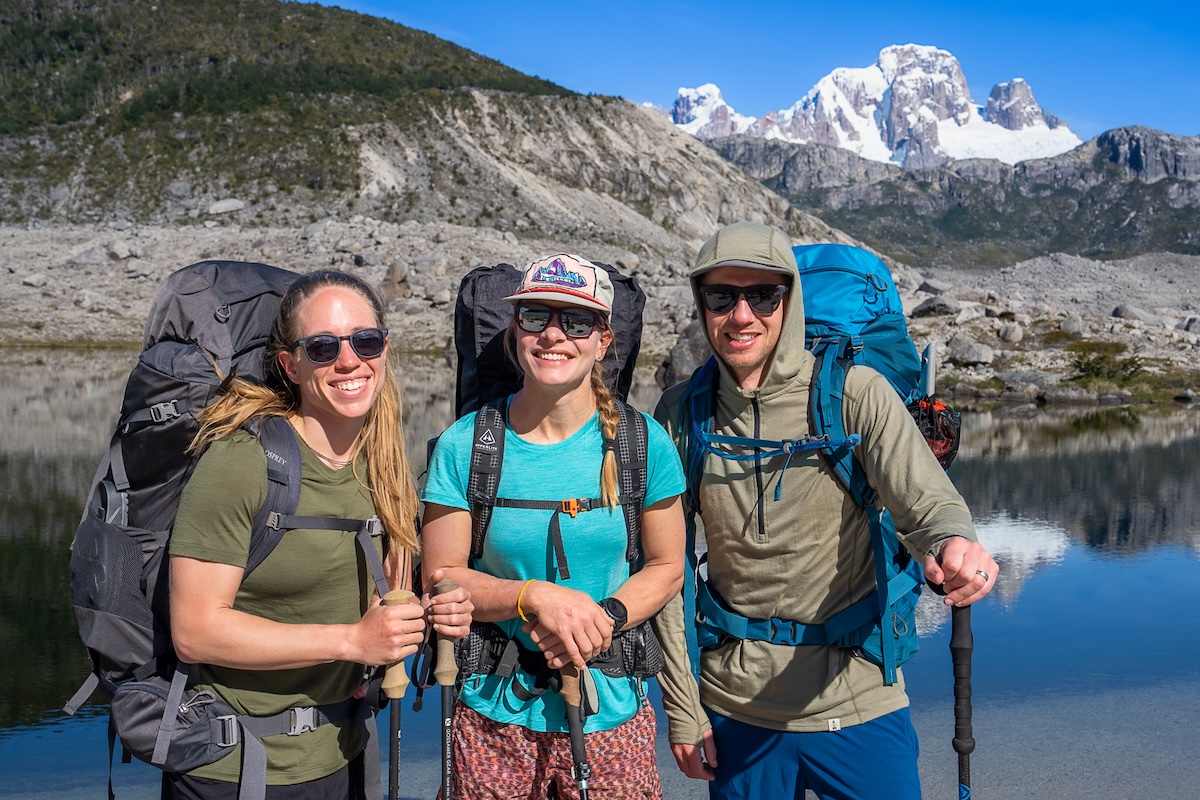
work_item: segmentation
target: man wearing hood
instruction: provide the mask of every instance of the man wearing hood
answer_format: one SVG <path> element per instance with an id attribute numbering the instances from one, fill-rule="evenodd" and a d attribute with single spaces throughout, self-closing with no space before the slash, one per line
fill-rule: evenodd
<path id="1" fill-rule="evenodd" d="M 882 670 L 854 648 L 825 645 L 788 645 L 733 637 L 701 654 L 699 686 L 691 676 L 682 599 L 677 597 L 659 615 L 657 623 L 667 662 L 659 677 L 674 755 L 681 770 L 690 777 L 709 780 L 712 798 L 802 797 L 807 788 L 824 800 L 920 799 L 917 738 L 910 722 L 903 678 L 886 685 Z M 876 590 L 868 517 L 844 489 L 820 454 L 815 451 L 742 461 L 706 456 L 697 489 L 708 552 L 708 584 L 733 612 L 750 619 L 822 622 Z M 769 440 L 797 439 L 810 431 L 809 406 L 815 359 L 804 347 L 804 314 L 798 270 L 788 239 L 782 232 L 762 224 L 743 222 L 721 228 L 701 249 L 690 277 L 701 317 L 720 370 L 713 405 L 713 434 Z M 944 586 L 947 605 L 968 605 L 987 595 L 999 570 L 991 555 L 978 544 L 967 506 L 934 457 L 899 396 L 883 376 L 863 365 L 848 369 L 842 410 L 846 431 L 863 437 L 853 452 L 894 521 L 900 540 L 921 563 L 930 582 Z M 679 446 L 686 464 L 684 383 L 666 390 L 655 414 Z"/>

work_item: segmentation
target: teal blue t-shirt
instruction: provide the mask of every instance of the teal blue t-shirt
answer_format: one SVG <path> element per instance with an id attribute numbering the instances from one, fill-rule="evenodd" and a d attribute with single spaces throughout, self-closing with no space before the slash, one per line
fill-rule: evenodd
<path id="1" fill-rule="evenodd" d="M 611 596 L 631 574 L 625 556 L 627 536 L 623 513 L 619 507 L 592 509 L 573 518 L 560 512 L 559 522 L 571 578 L 564 581 L 558 573 L 548 530 L 552 511 L 496 507 L 493 512 L 482 553 L 473 568 L 497 577 L 514 580 L 545 579 L 586 593 L 596 600 Z M 507 427 L 498 498 L 546 500 L 599 497 L 602 442 L 597 413 L 575 434 L 563 442 L 546 445 L 529 443 Z M 459 697 L 468 707 L 493 720 L 539 731 L 566 732 L 565 708 L 559 692 L 547 692 L 522 702 L 509 687 L 514 679 L 531 689 L 532 677 L 517 669 L 511 676 L 475 675 L 466 680 Z M 465 415 L 441 435 L 432 457 L 421 499 L 427 503 L 468 510 L 467 489 L 475 413 Z M 677 450 L 659 423 L 646 416 L 648 432 L 647 490 L 644 507 L 682 493 L 686 486 Z M 612 678 L 593 668 L 600 711 L 586 719 L 585 732 L 612 730 L 635 715 L 645 694 L 640 680 L 630 677 Z M 496 623 L 506 634 L 531 649 L 538 649 L 521 629 L 521 619 L 515 618 Z"/>

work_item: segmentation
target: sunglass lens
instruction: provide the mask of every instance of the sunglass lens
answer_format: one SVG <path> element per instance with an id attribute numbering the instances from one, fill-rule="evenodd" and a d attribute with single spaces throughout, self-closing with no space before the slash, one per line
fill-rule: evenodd
<path id="1" fill-rule="evenodd" d="M 726 313 L 736 305 L 738 297 L 738 291 L 732 287 L 720 286 L 709 286 L 702 289 L 701 294 L 707 308 L 711 313 Z"/>
<path id="2" fill-rule="evenodd" d="M 565 309 L 559 312 L 560 323 L 565 334 L 572 338 L 582 338 L 591 334 L 595 326 L 595 315 L 591 312 Z"/>
<path id="3" fill-rule="evenodd" d="M 538 333 L 542 331 L 548 326 L 551 315 L 550 309 L 540 308 L 520 307 L 518 314 L 518 323 L 522 330 L 531 333 Z"/>
<path id="4" fill-rule="evenodd" d="M 744 292 L 747 302 L 753 311 L 762 314 L 772 313 L 778 306 L 782 296 L 777 286 L 759 286 L 747 288 Z"/>
<path id="5" fill-rule="evenodd" d="M 340 348 L 340 340 L 335 336 L 328 334 L 320 334 L 306 338 L 304 345 L 306 355 L 313 364 L 319 365 L 333 362 L 337 359 Z"/>
<path id="6" fill-rule="evenodd" d="M 377 328 L 358 330 L 350 336 L 350 342 L 356 354 L 361 358 L 369 359 L 378 357 L 383 351 L 386 344 L 386 332 Z"/>

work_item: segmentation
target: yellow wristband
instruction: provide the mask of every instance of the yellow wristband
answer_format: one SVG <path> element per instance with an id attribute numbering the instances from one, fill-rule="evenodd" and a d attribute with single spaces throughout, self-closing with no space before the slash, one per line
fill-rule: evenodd
<path id="1" fill-rule="evenodd" d="M 528 587 L 537 579 L 530 579 L 525 583 L 520 591 L 517 599 L 516 608 L 518 615 L 522 621 L 529 622 L 529 620 L 522 609 L 521 604 L 524 595 Z"/>

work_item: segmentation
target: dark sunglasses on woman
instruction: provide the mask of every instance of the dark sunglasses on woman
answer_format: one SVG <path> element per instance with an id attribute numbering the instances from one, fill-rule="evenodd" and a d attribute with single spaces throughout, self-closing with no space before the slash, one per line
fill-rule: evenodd
<path id="1" fill-rule="evenodd" d="M 340 354 L 341 342 L 348 341 L 354 353 L 361 359 L 367 360 L 379 357 L 386 347 L 388 330 L 379 328 L 363 328 L 348 335 L 340 336 L 325 333 L 312 335 L 295 341 L 292 345 L 292 349 L 302 347 L 308 360 L 315 365 L 324 365 L 336 361 Z"/>
<path id="2" fill-rule="evenodd" d="M 524 305 L 517 308 L 517 323 L 521 330 L 530 333 L 539 333 L 545 330 L 556 317 L 560 328 L 568 338 L 586 338 L 599 326 L 603 329 L 603 321 L 599 314 L 591 310 L 576 308 L 551 309 L 547 307 L 534 305 Z"/>
<path id="3" fill-rule="evenodd" d="M 746 286 L 738 286 L 714 284 L 701 286 L 699 292 L 706 308 L 712 313 L 723 314 L 733 310 L 741 297 L 745 298 L 751 310 L 758 314 L 766 315 L 775 312 L 790 287 L 784 285 L 765 284 Z"/>

